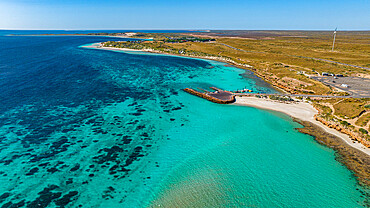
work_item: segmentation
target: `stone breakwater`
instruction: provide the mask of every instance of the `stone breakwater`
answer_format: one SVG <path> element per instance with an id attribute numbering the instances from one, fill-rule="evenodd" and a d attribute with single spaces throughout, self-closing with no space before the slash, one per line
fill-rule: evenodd
<path id="1" fill-rule="evenodd" d="M 219 93 L 202 93 L 197 91 L 190 88 L 185 88 L 184 91 L 197 96 L 208 100 L 215 103 L 224 104 L 234 103 L 235 101 L 235 94 L 234 96 L 231 92 L 225 91 L 219 91 Z M 223 96 L 219 96 L 222 98 L 215 97 L 215 96 L 223 94 L 225 95 Z"/>

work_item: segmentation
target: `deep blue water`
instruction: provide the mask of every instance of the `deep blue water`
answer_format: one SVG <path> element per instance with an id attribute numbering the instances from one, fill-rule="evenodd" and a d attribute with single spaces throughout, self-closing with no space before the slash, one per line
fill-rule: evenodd
<path id="1" fill-rule="evenodd" d="M 243 207 L 247 206 L 264 207 L 360 207 L 365 202 L 361 190 L 352 174 L 335 160 L 334 151 L 315 143 L 311 137 L 299 133 L 293 128 L 300 127 L 285 116 L 252 108 L 214 104 L 185 93 L 181 89 L 188 87 L 206 87 L 214 86 L 231 90 L 246 87 L 262 94 L 276 91 L 249 72 L 217 62 L 150 54 L 124 53 L 83 48 L 82 45 L 115 39 L 103 37 L 80 37 L 0 36 L 0 206 L 6 207 L 141 207 L 161 205 L 165 207 Z M 38 32 L 17 31 L 21 34 Z M 2 36 L 10 31 L 1 31 Z"/>
<path id="2" fill-rule="evenodd" d="M 0 30 L 0 35 L 28 35 L 49 34 L 79 34 L 84 33 L 82 34 L 89 33 L 102 33 L 100 32 L 109 33 L 118 33 L 133 32 L 154 33 L 187 33 L 192 32 L 190 33 L 198 32 L 202 32 L 198 30 L 197 31 L 185 30 L 30 30 L 26 31 L 22 30 Z"/>

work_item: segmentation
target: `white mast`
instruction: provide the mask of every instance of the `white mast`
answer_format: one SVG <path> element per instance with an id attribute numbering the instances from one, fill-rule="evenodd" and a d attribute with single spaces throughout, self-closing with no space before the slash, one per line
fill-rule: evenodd
<path id="1" fill-rule="evenodd" d="M 334 50 L 335 42 L 337 27 L 334 31 L 334 34 L 332 35 L 334 35 L 332 49 L 332 53 Z"/>

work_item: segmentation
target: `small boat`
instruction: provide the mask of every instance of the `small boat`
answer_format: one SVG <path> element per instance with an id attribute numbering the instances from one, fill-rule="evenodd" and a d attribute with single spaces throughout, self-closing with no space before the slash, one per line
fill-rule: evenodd
<path id="1" fill-rule="evenodd" d="M 242 93 L 253 92 L 253 90 L 247 89 L 242 89 L 244 90 L 239 90 L 233 91 L 237 93 Z"/>

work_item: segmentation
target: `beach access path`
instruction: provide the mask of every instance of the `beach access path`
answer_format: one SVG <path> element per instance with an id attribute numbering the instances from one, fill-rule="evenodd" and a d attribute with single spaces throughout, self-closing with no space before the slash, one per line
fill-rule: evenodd
<path id="1" fill-rule="evenodd" d="M 275 111 L 281 112 L 286 114 L 292 117 L 297 118 L 304 121 L 308 121 L 320 127 L 327 132 L 340 138 L 346 142 L 349 145 L 369 155 L 370 155 L 370 148 L 366 147 L 359 142 L 353 143 L 349 136 L 338 131 L 334 129 L 330 128 L 318 121 L 316 121 L 314 117 L 318 112 L 313 106 L 308 103 L 304 102 L 298 102 L 286 103 L 267 99 L 252 97 L 242 97 L 236 96 L 236 101 L 233 105 L 247 106 Z"/>

